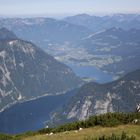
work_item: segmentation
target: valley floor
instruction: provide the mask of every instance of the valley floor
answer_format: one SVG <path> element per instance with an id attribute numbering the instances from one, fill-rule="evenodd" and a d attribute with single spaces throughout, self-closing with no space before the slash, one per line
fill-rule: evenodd
<path id="1" fill-rule="evenodd" d="M 113 133 L 117 135 L 120 135 L 123 131 L 129 136 L 130 134 L 130 136 L 134 135 L 136 138 L 136 140 L 140 140 L 140 125 L 120 125 L 122 126 L 112 127 L 96 127 L 80 130 L 82 131 L 75 132 L 77 131 L 72 131 L 60 133 L 54 134 L 50 136 L 44 135 L 37 135 L 35 136 L 22 139 L 23 140 L 84 140 L 84 139 L 89 137 L 98 138 L 100 136 L 104 135 L 108 136 L 112 134 Z"/>

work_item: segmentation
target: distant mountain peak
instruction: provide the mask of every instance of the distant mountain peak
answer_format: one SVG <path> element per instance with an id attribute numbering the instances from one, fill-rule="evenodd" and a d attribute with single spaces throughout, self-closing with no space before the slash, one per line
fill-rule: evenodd
<path id="1" fill-rule="evenodd" d="M 76 25 L 83 25 L 83 20 L 84 21 L 90 20 L 95 16 L 93 16 L 83 13 L 84 14 L 79 14 L 72 16 L 71 16 L 64 18 L 64 21 L 66 21 L 70 23 L 75 24 L 75 20 L 77 24 L 77 22 L 79 23 Z M 81 22 L 82 24 L 80 24 Z"/>
<path id="2" fill-rule="evenodd" d="M 11 31 L 6 28 L 4 28 L 4 27 L 0 29 L 0 40 L 10 40 L 17 39 L 16 35 Z"/>
<path id="3" fill-rule="evenodd" d="M 90 17 L 90 15 L 88 14 L 83 13 L 83 14 L 74 15 L 76 16 L 83 17 L 83 16 L 86 17 Z"/>

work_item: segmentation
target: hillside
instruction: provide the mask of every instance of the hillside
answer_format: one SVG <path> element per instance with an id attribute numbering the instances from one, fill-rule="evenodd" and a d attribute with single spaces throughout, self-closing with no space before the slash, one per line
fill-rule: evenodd
<path id="1" fill-rule="evenodd" d="M 21 134 L 14 135 L 0 134 L 0 138 L 4 138 L 2 140 L 48 140 L 54 140 L 58 139 L 63 140 L 93 140 L 96 138 L 100 140 L 99 137 L 101 138 L 104 134 L 104 137 L 114 136 L 119 138 L 119 139 L 116 140 L 120 140 L 120 136 L 122 137 L 123 136 L 124 138 L 124 135 L 130 137 L 130 139 L 121 139 L 122 140 L 139 140 L 140 138 L 140 130 L 139 132 L 140 126 L 140 113 L 138 112 L 135 112 L 131 113 L 107 113 L 105 114 L 92 116 L 88 119 L 84 121 L 78 121 L 70 123 L 67 123 L 56 127 L 52 127 L 46 126 L 46 127 L 34 132 L 31 131 Z"/>
<path id="2" fill-rule="evenodd" d="M 114 127 L 110 127 L 112 128 L 106 127 L 108 128 L 104 127 L 96 127 L 84 129 L 83 130 L 78 132 L 74 131 L 72 131 L 65 133 L 59 133 L 51 136 L 41 135 L 34 136 L 32 137 L 24 138 L 21 140 L 84 140 L 84 139 L 89 137 L 96 138 L 97 138 L 103 135 L 108 136 L 112 134 L 113 133 L 117 135 L 120 135 L 123 131 L 130 136 L 134 135 L 136 138 L 136 140 L 140 140 L 140 125 L 120 125 L 122 126 Z"/>
<path id="3" fill-rule="evenodd" d="M 75 120 L 82 120 L 86 119 L 90 116 L 97 114 L 100 114 L 108 112 L 131 112 L 135 110 L 136 106 L 136 105 L 140 103 L 140 70 L 138 70 L 133 72 L 129 73 L 120 79 L 116 81 L 108 83 L 103 84 L 99 84 L 94 82 L 89 83 L 84 85 L 78 90 L 76 95 L 69 100 L 68 105 L 66 104 L 60 109 L 52 113 L 52 121 L 56 123 L 57 122 L 59 123 L 67 121 Z"/>

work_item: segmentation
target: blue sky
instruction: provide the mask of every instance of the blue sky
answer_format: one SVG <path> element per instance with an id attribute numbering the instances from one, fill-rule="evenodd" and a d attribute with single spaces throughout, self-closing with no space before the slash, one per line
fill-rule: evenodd
<path id="1" fill-rule="evenodd" d="M 48 15 L 52 16 L 59 15 L 65 15 L 82 13 L 99 14 L 118 13 L 134 13 L 139 12 L 140 14 L 140 0 L 0 0 L 0 16 L 46 16 Z"/>

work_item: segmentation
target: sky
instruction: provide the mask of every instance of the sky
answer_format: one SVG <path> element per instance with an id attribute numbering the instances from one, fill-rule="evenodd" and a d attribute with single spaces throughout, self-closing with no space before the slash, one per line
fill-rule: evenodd
<path id="1" fill-rule="evenodd" d="M 140 0 L 0 0 L 0 16 L 45 16 L 61 16 L 78 14 L 83 13 L 94 14 L 92 15 L 103 14 L 122 13 L 140 13 Z"/>

